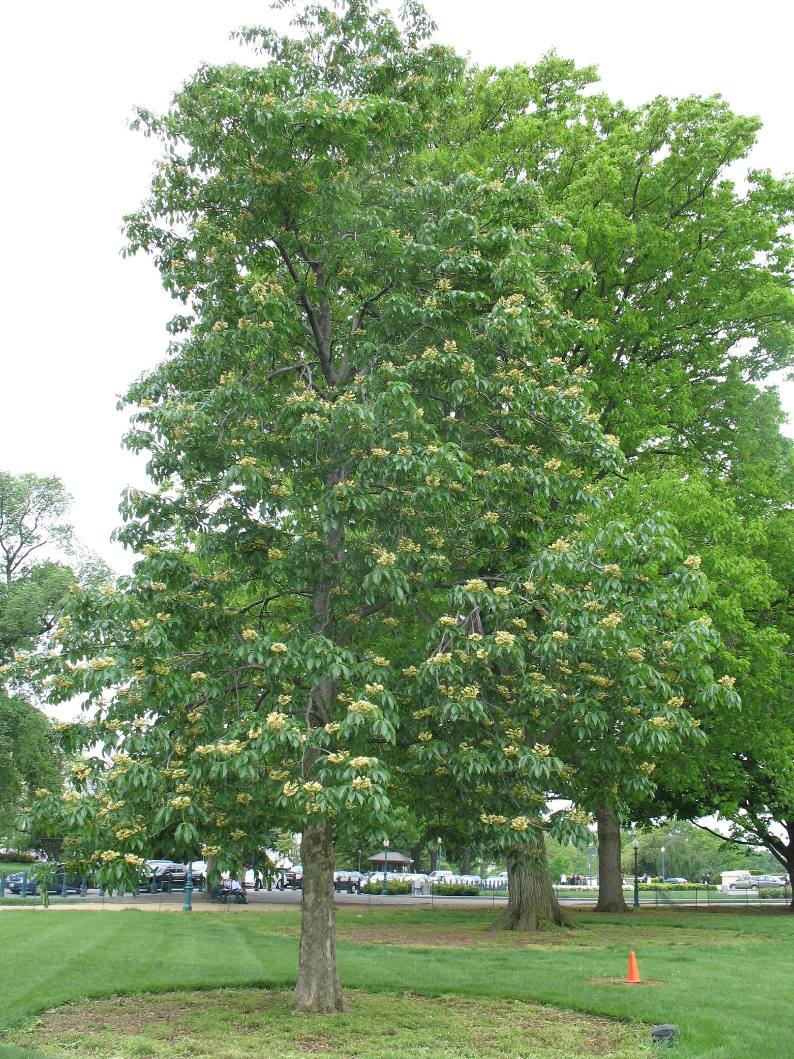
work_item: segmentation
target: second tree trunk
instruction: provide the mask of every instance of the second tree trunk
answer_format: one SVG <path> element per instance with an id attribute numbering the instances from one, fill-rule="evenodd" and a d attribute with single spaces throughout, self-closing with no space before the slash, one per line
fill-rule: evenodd
<path id="1" fill-rule="evenodd" d="M 611 806 L 603 805 L 598 807 L 596 814 L 598 829 L 598 900 L 595 911 L 604 912 L 627 912 L 628 908 L 623 895 L 622 880 L 620 823 Z"/>
<path id="2" fill-rule="evenodd" d="M 522 931 L 536 931 L 557 926 L 570 926 L 570 921 L 561 908 L 554 893 L 547 865 L 545 844 L 542 836 L 539 842 L 529 841 L 521 847 L 510 851 L 507 856 L 508 886 L 508 902 L 507 907 L 495 924 L 495 928 Z"/>

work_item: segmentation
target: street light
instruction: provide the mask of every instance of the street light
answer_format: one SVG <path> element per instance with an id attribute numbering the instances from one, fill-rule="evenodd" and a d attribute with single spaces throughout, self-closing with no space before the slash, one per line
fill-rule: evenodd
<path id="1" fill-rule="evenodd" d="M 384 873 L 382 893 L 383 895 L 387 895 L 388 891 L 387 886 L 388 860 L 388 855 L 389 839 L 385 837 L 383 841 L 384 853 Z"/>
<path id="2" fill-rule="evenodd" d="M 639 910 L 640 906 L 639 895 L 638 864 L 638 850 L 639 844 L 636 838 L 632 841 L 632 845 L 634 852 L 634 883 L 633 904 L 634 910 Z"/>
<path id="3" fill-rule="evenodd" d="M 442 848 L 442 841 L 441 837 L 437 837 L 437 854 L 436 869 L 439 870 L 441 869 Z"/>
<path id="4" fill-rule="evenodd" d="M 192 893 L 193 889 L 192 866 L 192 861 L 190 861 L 187 866 L 187 871 L 186 880 L 184 885 L 183 906 L 183 911 L 188 912 L 192 911 Z"/>
<path id="5" fill-rule="evenodd" d="M 591 888 L 593 883 L 592 868 L 592 857 L 594 850 L 593 844 L 588 844 L 588 865 L 589 881 L 589 885 Z"/>
<path id="6" fill-rule="evenodd" d="M 665 872 L 665 848 L 663 845 L 660 850 L 661 856 L 661 882 L 664 883 L 666 875 Z"/>

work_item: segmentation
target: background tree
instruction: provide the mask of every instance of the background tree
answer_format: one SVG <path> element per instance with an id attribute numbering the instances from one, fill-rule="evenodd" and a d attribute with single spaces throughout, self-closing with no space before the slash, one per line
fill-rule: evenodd
<path id="1" fill-rule="evenodd" d="M 0 471 L 0 679 L 9 686 L 0 686 L 0 837 L 7 842 L 28 842 L 30 838 L 17 833 L 17 815 L 34 788 L 59 788 L 62 759 L 49 721 L 31 701 L 24 684 L 14 687 L 7 680 L 15 656 L 24 660 L 26 652 L 37 645 L 51 628 L 56 615 L 76 574 L 60 557 L 72 551 L 72 531 L 66 519 L 70 498 L 58 478 L 44 478 L 29 474 L 16 476 Z"/>
<path id="2" fill-rule="evenodd" d="M 755 142 L 759 120 L 735 115 L 721 98 L 658 99 L 636 109 L 591 92 L 597 74 L 551 54 L 534 67 L 472 72 L 467 104 L 450 136 L 453 146 L 438 145 L 442 157 L 466 151 L 473 164 L 494 177 L 524 172 L 540 182 L 575 252 L 592 267 L 588 277 L 578 276 L 562 297 L 567 310 L 578 318 L 598 321 L 600 342 L 571 351 L 574 364 L 588 364 L 600 391 L 606 428 L 620 435 L 631 473 L 655 477 L 666 463 L 678 470 L 696 467 L 729 485 L 738 503 L 790 502 L 790 463 L 769 461 L 768 452 L 785 449 L 776 394 L 758 394 L 755 384 L 791 362 L 793 309 L 791 223 L 794 192 L 791 180 L 777 180 L 768 172 L 746 171 L 737 187 L 733 175 Z M 605 908 L 621 907 L 615 806 L 606 799 L 598 808 L 603 830 L 613 841 L 599 844 L 601 860 L 609 859 L 613 893 L 605 896 Z"/>

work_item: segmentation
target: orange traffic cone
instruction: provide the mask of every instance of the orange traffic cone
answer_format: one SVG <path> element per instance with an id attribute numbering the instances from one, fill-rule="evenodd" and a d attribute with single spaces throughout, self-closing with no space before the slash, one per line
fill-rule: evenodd
<path id="1" fill-rule="evenodd" d="M 626 981 L 627 984 L 642 984 L 635 952 L 631 950 L 629 960 L 628 973 Z"/>

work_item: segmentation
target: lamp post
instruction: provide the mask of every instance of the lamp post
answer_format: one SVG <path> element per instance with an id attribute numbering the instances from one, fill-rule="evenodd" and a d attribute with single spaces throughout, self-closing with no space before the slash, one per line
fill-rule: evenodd
<path id="1" fill-rule="evenodd" d="M 664 883 L 666 875 L 665 870 L 665 848 L 663 845 L 660 850 L 661 858 L 661 882 Z"/>
<path id="2" fill-rule="evenodd" d="M 383 841 L 384 855 L 384 872 L 382 894 L 387 896 L 388 890 L 387 886 L 388 864 L 388 855 L 389 839 L 385 837 Z"/>
<path id="3" fill-rule="evenodd" d="M 436 868 L 438 872 L 441 868 L 442 846 L 442 841 L 441 837 L 437 837 L 437 851 Z"/>
<path id="4" fill-rule="evenodd" d="M 639 844 L 636 838 L 632 841 L 632 845 L 634 853 L 634 880 L 633 903 L 634 910 L 639 910 L 640 906 L 639 895 L 638 864 L 638 850 Z"/>
<path id="5" fill-rule="evenodd" d="M 588 844 L 588 873 L 589 885 L 591 888 L 593 884 L 592 865 L 592 857 L 594 850 L 593 844 Z"/>
<path id="6" fill-rule="evenodd" d="M 192 861 L 189 861 L 187 867 L 187 873 L 184 887 L 183 904 L 183 912 L 192 912 L 192 895 L 193 889 L 192 866 Z"/>

